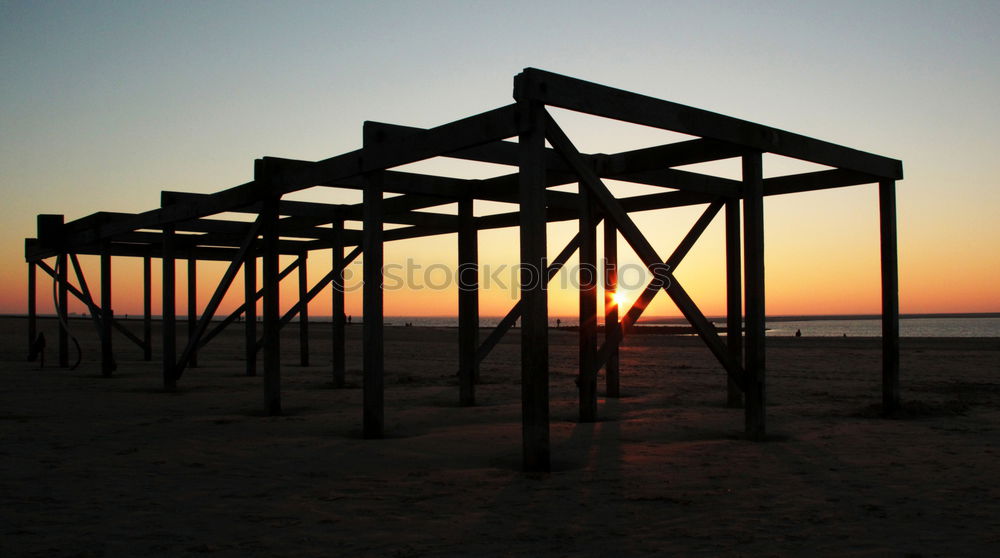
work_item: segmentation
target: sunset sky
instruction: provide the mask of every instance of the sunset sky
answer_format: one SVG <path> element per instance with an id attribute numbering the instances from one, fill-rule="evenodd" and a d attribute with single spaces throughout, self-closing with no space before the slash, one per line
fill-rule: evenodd
<path id="1" fill-rule="evenodd" d="M 511 103 L 512 77 L 526 67 L 535 67 L 730 115 L 902 160 L 906 177 L 898 185 L 901 312 L 1000 312 L 1000 34 L 1000 2 L 179 2 L 0 2 L 0 313 L 24 313 L 26 274 L 22 239 L 34 236 L 37 213 L 63 213 L 69 221 L 97 211 L 139 212 L 158 207 L 161 189 L 209 193 L 251 180 L 254 159 L 266 155 L 316 160 L 359 148 L 364 120 L 430 127 Z M 876 185 L 767 198 L 765 205 L 768 315 L 877 313 L 879 309 L 879 252 Z M 677 276 L 708 316 L 724 313 L 724 254 L 721 215 L 677 271 Z M 557 111 L 553 114 L 582 151 L 608 153 L 680 139 L 677 135 Z M 452 288 L 389 291 L 386 295 L 386 315 L 454 315 L 457 295 Z M 636 221 L 665 258 L 701 212 L 700 207 L 636 214 Z M 386 245 L 386 263 L 454 264 L 457 254 L 453 235 Z M 141 312 L 139 262 L 115 259 L 115 314 Z M 481 263 L 496 266 L 518 262 L 517 229 L 480 233 Z M 436 161 L 414 166 L 414 170 L 470 177 L 492 176 L 511 169 Z M 504 315 L 517 292 L 497 287 L 482 294 L 482 315 Z M 549 297 L 553 316 L 576 313 L 576 291 L 557 282 Z M 553 257 L 576 231 L 574 222 L 549 226 L 549 252 Z M 313 190 L 292 198 L 354 204 L 361 194 Z M 200 299 L 206 302 L 225 266 L 203 264 Z M 766 157 L 766 176 L 812 169 L 808 165 Z M 313 282 L 328 272 L 329 252 L 318 252 L 309 259 Z M 39 275 L 39 310 L 51 312 L 51 281 Z M 739 163 L 725 162 L 701 170 L 738 179 Z M 648 312 L 659 315 L 679 314 L 663 295 Z M 329 314 L 329 296 L 322 295 L 309 307 L 314 315 Z M 97 259 L 84 257 L 92 289 L 98 282 Z M 348 313 L 361 314 L 361 295 L 348 295 Z M 242 291 L 238 280 L 223 310 L 238 304 Z M 283 308 L 293 303 L 294 283 L 283 286 Z M 184 264 L 179 264 L 179 310 L 183 305 Z M 478 203 L 477 212 L 496 212 L 500 208 Z M 638 261 L 622 244 L 622 261 Z M 619 196 L 646 192 L 621 187 Z"/>

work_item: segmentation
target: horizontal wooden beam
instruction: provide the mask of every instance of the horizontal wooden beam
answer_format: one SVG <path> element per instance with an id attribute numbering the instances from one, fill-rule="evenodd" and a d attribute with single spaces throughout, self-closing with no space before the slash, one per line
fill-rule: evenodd
<path id="1" fill-rule="evenodd" d="M 518 167 L 518 142 L 500 140 L 470 148 L 453 151 L 444 156 L 450 158 Z M 422 128 L 370 121 L 366 121 L 365 126 L 382 141 L 395 141 L 408 136 L 427 131 Z M 546 148 L 546 168 L 557 171 L 570 172 L 569 168 L 551 148 Z"/>
<path id="2" fill-rule="evenodd" d="M 852 170 L 892 179 L 902 179 L 902 165 L 900 161 L 720 114 L 532 68 L 527 68 L 515 77 L 514 96 L 516 100 L 531 99 L 556 107 L 730 143 L 750 149 L 778 154 L 842 169 Z"/>
<path id="3" fill-rule="evenodd" d="M 117 234 L 143 228 L 157 229 L 179 215 L 189 215 L 192 219 L 176 222 L 178 231 L 221 232 L 237 235 L 248 225 L 237 222 L 203 219 L 196 216 L 226 211 L 243 211 L 255 213 L 258 205 L 253 192 L 265 190 L 260 184 L 249 183 L 214 194 L 163 192 L 163 208 L 140 214 L 101 212 L 73 222 L 73 239 L 65 248 L 72 249 L 113 237 Z M 388 222 L 450 228 L 454 228 L 454 216 L 416 215 L 396 212 L 439 204 L 444 199 L 459 199 L 470 195 L 479 199 L 512 203 L 516 201 L 516 174 L 479 181 L 472 181 L 398 172 L 387 172 L 387 188 L 411 194 L 387 201 Z M 710 188 L 712 180 L 717 187 L 728 188 L 720 179 L 665 169 L 659 173 L 643 173 L 635 177 L 636 182 L 674 187 L 688 187 L 701 191 L 707 183 L 712 194 L 730 195 L 728 191 Z M 298 216 L 330 217 L 327 211 L 340 207 L 344 218 L 357 218 L 361 205 L 341 206 L 308 202 L 282 201 L 282 214 Z M 654 151 L 645 150 L 601 157 L 605 168 L 616 171 L 622 168 L 614 157 L 632 158 L 640 162 L 652 160 Z M 662 146 L 664 158 L 660 161 L 686 163 L 692 160 L 689 151 L 697 151 L 690 146 L 678 147 Z M 547 194 L 550 207 L 576 208 L 575 194 L 554 191 Z M 554 171 L 550 173 L 550 185 L 570 183 L 577 179 L 570 173 Z M 314 165 L 315 163 L 287 160 L 284 164 Z M 355 187 L 352 183 L 345 182 L 341 186 Z"/>
<path id="4" fill-rule="evenodd" d="M 509 105 L 400 138 L 380 140 L 375 133 L 366 148 L 312 163 L 305 166 L 272 168 L 267 160 L 259 160 L 255 168 L 255 178 L 265 183 L 272 192 L 288 193 L 318 185 L 326 184 L 358 176 L 366 172 L 388 169 L 511 137 L 518 133 L 517 105 Z"/>
<path id="5" fill-rule="evenodd" d="M 133 244 L 112 242 L 103 247 L 95 246 L 88 246 L 73 250 L 70 252 L 82 255 L 100 255 L 104 249 L 113 256 L 132 257 L 140 257 L 151 256 L 158 259 L 161 255 L 159 250 L 148 244 Z M 183 259 L 195 259 L 209 261 L 230 261 L 234 252 L 232 248 L 184 248 L 178 249 L 176 257 Z M 27 262 L 37 262 L 41 260 L 59 255 L 61 251 L 42 247 L 38 245 L 36 239 L 28 238 L 25 243 L 25 257 Z"/>
<path id="6" fill-rule="evenodd" d="M 768 178 L 764 180 L 764 195 L 769 196 L 812 191 L 858 185 L 875 183 L 879 181 L 878 177 L 869 174 L 846 170 L 832 169 Z"/>
<path id="7" fill-rule="evenodd" d="M 597 175 L 604 177 L 613 177 L 632 173 L 731 158 L 741 155 L 746 149 L 726 142 L 703 139 L 694 139 L 614 154 L 595 154 L 589 156 L 595 160 Z M 449 153 L 446 157 L 518 167 L 518 143 L 511 141 L 498 141 Z M 366 123 L 381 137 L 392 140 L 426 130 L 422 128 L 370 121 Z M 554 150 L 546 147 L 546 167 L 549 171 L 572 172 L 570 168 Z"/>
<path id="8" fill-rule="evenodd" d="M 387 205 L 391 205 L 393 210 L 386 218 L 386 223 L 446 227 L 457 227 L 457 216 L 426 213 L 414 213 L 409 210 L 443 204 L 448 202 L 441 197 L 428 197 L 412 199 L 406 204 L 401 204 L 394 198 L 386 200 Z M 284 216 L 315 219 L 324 224 L 343 219 L 360 220 L 361 204 L 333 204 L 287 200 L 281 200 L 279 204 L 279 213 Z M 282 232 L 300 232 L 299 237 L 332 240 L 330 229 L 324 227 L 295 229 L 288 227 L 281 227 Z M 163 192 L 164 200 L 175 202 L 196 202 L 207 194 L 180 192 Z M 214 221 L 207 219 L 200 219 L 192 222 L 178 224 L 177 230 L 197 230 L 201 223 Z M 235 229 L 224 231 L 234 234 L 247 231 L 250 223 L 242 223 L 214 220 L 221 223 L 230 223 L 239 226 Z M 234 210 L 239 213 L 256 214 L 261 205 L 257 203 Z M 360 238 L 351 238 L 353 231 L 346 231 L 350 243 L 360 242 Z M 395 173 L 401 175 L 408 173 Z"/>
<path id="9" fill-rule="evenodd" d="M 764 180 L 764 194 L 770 196 L 873 183 L 877 182 L 877 177 L 863 173 L 833 169 L 769 178 Z M 408 239 L 457 232 L 457 221 L 454 216 L 426 213 L 411 212 L 398 214 L 395 218 L 386 220 L 414 226 L 386 231 L 385 241 Z M 672 191 L 619 198 L 622 208 L 630 212 L 645 211 L 711 203 L 716 197 L 706 193 L 690 191 Z M 548 222 L 555 222 L 577 219 L 576 211 L 569 207 L 575 200 L 576 193 L 549 191 Z M 189 231 L 224 232 L 238 234 L 249 226 L 238 222 L 208 219 L 198 219 L 178 225 Z M 519 224 L 519 213 L 512 212 L 476 217 L 476 226 L 478 230 L 512 227 Z M 386 207 L 398 211 L 404 211 L 412 207 L 424 207 L 440 203 L 440 198 L 426 198 L 418 196 L 399 196 L 385 200 Z M 177 257 L 222 261 L 230 261 L 233 257 L 225 248 L 194 249 L 187 246 Z M 26 239 L 26 260 L 35 261 L 57 255 L 61 251 L 56 248 L 43 248 L 33 239 Z M 149 253 L 149 246 L 129 245 L 112 243 L 112 255 L 141 257 Z M 293 254 L 304 250 L 327 249 L 331 247 L 326 238 L 315 242 L 304 242 L 299 245 L 290 246 L 282 253 Z M 69 250 L 81 254 L 100 254 L 98 246 L 77 246 Z M 131 214 L 108 214 L 100 218 L 90 217 L 92 223 L 125 218 Z M 360 236 L 359 231 L 345 231 L 351 237 L 347 245 L 356 245 Z M 352 213 L 359 206 L 339 206 Z M 73 220 L 74 229 L 83 229 Z M 153 250 L 152 257 L 159 257 L 158 251 Z M 184 196 L 204 196 L 204 194 L 188 194 Z M 177 235 L 182 243 L 185 235 Z M 128 238 L 122 234 L 116 238 Z"/>
<path id="10" fill-rule="evenodd" d="M 468 197 L 470 193 L 470 183 L 475 181 L 461 179 L 395 171 L 387 171 L 386 176 L 386 182 L 385 191 L 391 193 L 415 194 L 445 198 L 441 203 L 446 203 L 448 199 L 462 199 Z M 309 161 L 265 156 L 264 160 L 271 172 L 285 174 L 309 168 L 317 163 Z M 353 177 L 345 179 L 325 181 L 315 186 L 321 186 L 360 190 L 364 189 L 364 184 L 360 177 Z"/>
<path id="11" fill-rule="evenodd" d="M 268 185 L 250 182 L 212 194 L 207 194 L 204 199 L 196 203 L 179 203 L 140 213 L 115 218 L 65 238 L 63 249 L 67 251 L 76 251 L 77 247 L 91 246 L 106 240 L 110 240 L 120 234 L 145 229 L 161 229 L 163 225 L 193 220 L 224 212 L 253 203 L 261 197 L 263 192 L 268 191 Z"/>
<path id="12" fill-rule="evenodd" d="M 433 201 L 428 205 L 436 205 L 469 198 L 481 200 L 513 203 L 517 202 L 517 173 L 489 179 L 461 179 L 395 171 L 383 171 L 385 192 L 417 195 Z M 316 163 L 306 161 L 266 157 L 264 161 L 277 172 L 289 172 L 289 169 L 303 168 Z M 554 191 L 547 194 L 551 204 L 565 207 L 576 207 L 575 194 Z M 363 183 L 359 180 L 345 180 L 325 182 L 322 186 L 355 189 L 362 189 Z M 565 172 L 561 173 L 554 171 L 551 175 L 550 185 L 571 183 L 576 181 L 576 176 Z M 343 213 L 344 218 L 358 219 L 359 210 Z M 396 213 L 392 219 L 403 223 L 406 214 Z M 454 226 L 454 223 L 439 223 L 435 226 Z"/>
<path id="13" fill-rule="evenodd" d="M 675 170 L 671 171 L 669 167 L 700 163 L 739 156 L 745 150 L 729 143 L 702 139 L 695 139 L 608 155 L 602 154 L 589 155 L 599 176 L 638 183 L 731 196 L 738 195 L 738 182 L 696 173 Z M 452 158 L 517 166 L 517 142 L 497 141 L 470 149 L 457 151 L 447 155 Z M 553 149 L 546 148 L 546 168 L 550 181 L 560 184 L 576 182 L 577 177 Z M 368 122 L 384 138 L 397 138 L 420 132 L 422 128 Z M 506 180 L 514 181 L 517 175 L 511 173 Z"/>
<path id="14" fill-rule="evenodd" d="M 726 142 L 707 139 L 692 139 L 608 155 L 595 155 L 595 171 L 600 177 L 611 178 L 641 172 L 726 159 L 739 156 L 744 152 L 745 148 Z"/>
<path id="15" fill-rule="evenodd" d="M 687 192 L 695 192 L 707 194 L 712 196 L 739 197 L 741 190 L 741 182 L 732 180 L 683 170 L 667 168 L 630 173 L 610 178 L 633 183 L 672 188 Z"/>
<path id="16" fill-rule="evenodd" d="M 90 246 L 76 247 L 68 253 L 83 255 L 99 255 L 106 252 L 113 256 L 126 257 L 144 257 L 149 256 L 157 259 L 161 257 L 160 241 L 153 243 L 110 242 L 100 246 Z M 234 254 L 233 247 L 209 247 L 183 246 L 176 249 L 176 259 L 191 259 L 207 261 L 231 261 Z M 38 246 L 36 239 L 26 239 L 25 258 L 27 262 L 35 262 L 59 255 L 61 251 Z M 320 249 L 329 248 L 329 245 L 316 245 L 311 242 L 299 242 L 290 244 L 284 244 L 281 254 L 286 255 L 294 255 L 301 254 L 308 247 L 312 249 Z"/>
<path id="17" fill-rule="evenodd" d="M 365 122 L 366 151 L 364 166 L 365 171 L 385 169 L 438 156 L 446 156 L 450 153 L 491 143 L 517 135 L 519 131 L 519 107 L 515 104 L 509 105 L 423 131 L 396 138 L 383 138 L 375 127 L 371 127 Z"/>

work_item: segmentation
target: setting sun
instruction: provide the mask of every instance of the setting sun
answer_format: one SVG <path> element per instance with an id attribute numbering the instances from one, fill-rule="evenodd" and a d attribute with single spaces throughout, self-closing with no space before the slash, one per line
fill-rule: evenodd
<path id="1" fill-rule="evenodd" d="M 624 292 L 620 291 L 616 291 L 612 297 L 614 302 L 618 306 L 624 306 L 628 299 Z"/>

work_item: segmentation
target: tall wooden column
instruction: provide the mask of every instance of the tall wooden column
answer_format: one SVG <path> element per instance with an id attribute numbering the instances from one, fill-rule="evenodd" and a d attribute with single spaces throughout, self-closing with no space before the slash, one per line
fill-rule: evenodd
<path id="1" fill-rule="evenodd" d="M 197 328 L 198 319 L 197 300 L 197 260 L 193 257 L 189 257 L 187 261 L 187 296 L 188 335 L 189 339 L 194 336 Z M 191 351 L 187 366 L 193 368 L 198 366 L 197 355 L 197 349 Z"/>
<path id="2" fill-rule="evenodd" d="M 363 207 L 363 250 L 364 256 L 363 281 L 363 437 L 368 438 L 381 438 L 384 434 L 384 352 L 383 335 L 384 331 L 383 304 L 383 228 L 384 214 L 382 172 L 374 172 L 364 175 Z"/>
<path id="3" fill-rule="evenodd" d="M 59 366 L 64 368 L 69 367 L 69 333 L 67 327 L 69 317 L 68 306 L 68 255 L 64 253 L 57 255 L 58 279 L 57 291 L 58 307 L 57 312 L 59 317 L 58 344 L 58 356 Z"/>
<path id="4" fill-rule="evenodd" d="M 257 263 L 256 258 L 252 252 L 247 255 L 244 265 L 244 295 L 245 299 L 244 308 L 245 350 L 245 376 L 256 376 L 257 351 L 256 347 L 257 341 Z"/>
<path id="5" fill-rule="evenodd" d="M 762 441 L 765 434 L 765 295 L 764 268 L 763 188 L 762 154 L 755 153 L 743 156 L 744 220 L 744 267 L 746 323 L 745 328 L 745 368 L 746 372 L 745 409 L 745 426 L 747 438 Z"/>
<path id="6" fill-rule="evenodd" d="M 520 245 L 521 264 L 520 275 L 520 290 L 522 307 L 521 328 L 522 433 L 523 451 L 523 468 L 527 471 L 550 471 L 549 393 L 548 378 L 547 298 L 545 277 L 546 263 L 546 229 L 545 112 L 543 106 L 533 101 L 521 101 L 521 130 L 519 138 L 519 165 Z"/>
<path id="7" fill-rule="evenodd" d="M 261 217 L 263 222 L 262 231 L 263 243 L 262 272 L 263 294 L 263 367 L 265 408 L 269 415 L 280 415 L 282 410 L 281 401 L 280 367 L 279 258 L 278 242 L 279 197 L 269 197 L 262 202 Z"/>
<path id="8" fill-rule="evenodd" d="M 737 198 L 726 200 L 725 211 L 726 266 L 726 296 L 727 308 L 726 343 L 729 356 L 736 362 L 742 362 L 742 292 L 741 250 L 740 246 L 741 234 L 740 203 Z M 743 406 L 743 392 L 737 383 L 727 373 L 727 407 L 738 408 Z"/>
<path id="9" fill-rule="evenodd" d="M 28 342 L 28 354 L 31 355 L 33 347 L 37 339 L 37 313 L 36 304 L 37 300 L 36 285 L 36 279 L 37 265 L 33 262 L 28 262 L 27 293 L 27 306 L 28 326 L 27 330 Z M 37 356 L 42 359 L 42 354 Z"/>
<path id="10" fill-rule="evenodd" d="M 579 422 L 595 422 L 597 418 L 597 379 L 596 370 L 592 370 L 592 364 L 596 358 L 597 348 L 597 247 L 595 210 L 590 191 L 581 184 L 579 190 L 580 209 L 579 228 L 580 242 L 579 257 L 579 368 L 577 381 L 579 390 Z"/>
<path id="11" fill-rule="evenodd" d="M 898 410 L 900 404 L 899 381 L 899 312 L 898 289 L 898 266 L 895 190 L 895 181 L 884 181 L 879 183 L 881 256 L 882 296 L 882 377 L 883 413 L 888 415 Z"/>
<path id="12" fill-rule="evenodd" d="M 334 234 L 334 240 L 332 249 L 331 268 L 334 272 L 331 291 L 332 351 L 332 383 L 335 388 L 341 388 L 345 386 L 346 365 L 345 346 L 345 290 L 343 269 L 344 265 L 344 224 L 343 220 L 337 220 L 332 223 Z"/>
<path id="13" fill-rule="evenodd" d="M 605 340 L 609 347 L 614 346 L 609 352 L 605 368 L 606 391 L 607 398 L 620 398 L 619 361 L 619 349 L 617 345 L 611 342 L 619 325 L 619 307 L 615 297 L 617 290 L 618 277 L 617 260 L 617 245 L 618 237 L 617 230 L 610 220 L 605 219 L 603 227 L 604 245 L 604 282 L 605 304 Z"/>
<path id="14" fill-rule="evenodd" d="M 152 361 L 152 268 L 151 263 L 152 257 L 148 254 L 143 257 L 143 321 L 144 361 Z"/>
<path id="15" fill-rule="evenodd" d="M 458 261 L 459 360 L 460 405 L 470 406 L 475 404 L 475 383 L 478 377 L 478 362 L 476 357 L 479 341 L 478 274 L 478 236 L 474 221 L 473 198 L 459 200 Z"/>
<path id="16" fill-rule="evenodd" d="M 308 367 L 310 362 L 309 353 L 309 323 L 308 300 L 308 285 L 307 266 L 308 252 L 303 252 L 298 257 L 299 262 L 298 269 L 298 298 L 300 307 L 299 312 L 299 334 L 300 356 L 300 365 L 303 367 Z"/>
<path id="17" fill-rule="evenodd" d="M 164 390 L 172 390 L 176 388 L 176 290 L 175 256 L 176 246 L 175 229 L 171 224 L 163 227 L 162 282 L 162 319 L 163 353 L 162 357 Z"/>
<path id="18" fill-rule="evenodd" d="M 101 362 L 102 376 L 110 377 L 115 368 L 112 347 L 112 325 L 113 321 L 112 292 L 112 275 L 111 256 L 105 247 L 100 256 L 101 278 L 101 310 L 102 314 L 101 325 Z"/>

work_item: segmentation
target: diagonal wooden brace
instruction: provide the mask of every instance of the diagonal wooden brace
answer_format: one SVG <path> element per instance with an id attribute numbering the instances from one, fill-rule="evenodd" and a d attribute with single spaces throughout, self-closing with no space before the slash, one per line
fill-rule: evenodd
<path id="1" fill-rule="evenodd" d="M 599 350 L 594 365 L 594 372 L 604 366 L 611 351 L 618 346 L 631 327 L 636 322 L 658 292 L 666 285 L 676 286 L 684 294 L 680 296 L 688 296 L 673 277 L 654 278 L 624 316 L 616 330 Z M 726 202 L 720 199 L 710 205 L 694 225 L 664 264 L 663 268 L 669 270 L 676 269 L 694 244 Z M 738 385 L 742 386 L 743 372 L 738 363 L 727 357 L 719 361 Z M 709 339 L 706 343 L 715 356 L 719 359 L 719 347 L 714 345 Z M 707 324 L 708 329 L 712 329 L 711 324 Z"/>
<path id="2" fill-rule="evenodd" d="M 92 317 L 99 326 L 99 321 L 102 315 L 100 309 L 93 300 L 89 293 L 82 291 L 67 281 L 65 284 L 68 292 L 72 294 L 91 311 Z M 113 319 L 112 325 L 127 338 L 141 348 L 145 348 L 145 343 L 115 319 Z M 52 277 L 56 282 L 60 282 L 60 278 L 54 269 L 42 260 L 35 262 L 44 272 Z M 100 327 L 97 328 L 100 336 Z M 78 274 L 78 278 L 83 277 Z"/>
<path id="3" fill-rule="evenodd" d="M 199 321 L 195 330 L 191 336 L 177 364 L 174 375 L 176 380 L 180 378 L 198 345 L 201 338 L 205 333 L 210 322 L 233 280 L 245 261 L 248 253 L 256 241 L 263 222 L 262 217 L 258 217 L 248 232 L 239 250 L 222 278 Z"/>
<path id="4" fill-rule="evenodd" d="M 503 337 L 513 326 L 521 314 L 521 302 L 520 299 L 481 344 L 476 352 L 476 362 L 481 363 Z M 548 267 L 546 271 L 546 284 L 550 281 L 565 264 L 568 259 L 575 253 L 580 243 L 580 235 L 576 234 L 569 242 Z"/>
<path id="5" fill-rule="evenodd" d="M 579 176 L 582 184 L 591 190 L 595 199 L 605 211 L 605 216 L 613 222 L 622 235 L 654 276 L 654 281 L 660 280 L 664 290 L 671 298 L 694 329 L 731 375 L 742 377 L 741 368 L 726 353 L 724 344 L 712 325 L 671 274 L 663 261 L 614 196 L 598 176 L 591 165 L 575 147 L 551 116 L 547 114 L 546 136 L 553 148 L 560 154 Z"/>
<path id="6" fill-rule="evenodd" d="M 282 327 L 291 321 L 299 312 L 303 305 L 313 300 L 334 278 L 336 273 L 340 273 L 362 253 L 362 246 L 357 246 L 343 259 L 343 266 L 339 269 L 330 271 L 315 285 L 309 290 L 304 300 L 300 300 L 282 316 L 280 323 Z"/>
<path id="7" fill-rule="evenodd" d="M 314 299 L 326 286 L 332 282 L 338 272 L 340 273 L 362 253 L 362 246 L 356 246 L 349 254 L 344 257 L 342 266 L 338 269 L 329 272 L 309 290 L 304 300 L 306 304 Z M 283 327 L 289 323 L 298 313 L 304 301 L 300 300 L 282 316 L 279 322 L 279 327 Z M 258 338 L 256 342 L 256 350 L 258 351 L 262 348 L 263 342 L 263 338 Z"/>
<path id="8" fill-rule="evenodd" d="M 101 321 L 102 312 L 100 307 L 94 302 L 92 294 L 89 289 L 82 267 L 76 254 L 68 254 L 80 287 L 78 288 L 84 296 L 81 300 L 88 308 L 97 330 L 99 339 L 103 342 L 104 332 Z"/>
<path id="9" fill-rule="evenodd" d="M 244 302 L 211 330 L 204 335 L 198 345 L 199 349 L 206 345 L 229 325 L 245 312 L 246 308 L 246 303 Z M 280 272 L 278 278 L 279 282 L 293 272 L 301 262 L 296 259 Z M 255 291 L 254 301 L 259 300 L 263 294 L 263 288 Z M 248 254 L 247 257 L 252 258 L 253 254 Z"/>

